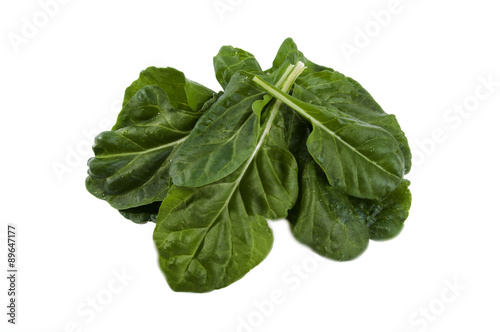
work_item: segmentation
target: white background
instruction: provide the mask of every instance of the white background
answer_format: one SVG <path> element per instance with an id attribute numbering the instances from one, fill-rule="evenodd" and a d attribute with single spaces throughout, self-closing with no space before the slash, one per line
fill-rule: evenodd
<path id="1" fill-rule="evenodd" d="M 18 225 L 18 325 L 6 324 L 7 279 L 0 278 L 0 331 L 64 332 L 69 331 L 353 331 L 397 332 L 418 331 L 500 331 L 498 254 L 500 250 L 498 127 L 500 123 L 500 56 L 498 8 L 492 0 L 460 1 L 401 0 L 395 7 L 389 0 L 337 1 L 267 1 L 263 0 L 129 1 L 62 0 L 43 12 L 49 0 L 2 1 L 0 7 L 1 162 L 2 214 L 0 222 L 0 269 L 6 271 L 6 231 L 8 222 Z M 127 221 L 105 203 L 85 192 L 86 160 L 92 156 L 90 136 L 112 127 L 124 90 L 146 66 L 176 67 L 190 78 L 218 91 L 211 60 L 222 45 L 233 45 L 253 53 L 264 68 L 268 68 L 280 44 L 287 37 L 292 37 L 308 58 L 357 79 L 389 113 L 396 114 L 412 145 L 415 166 L 409 176 L 414 201 L 403 233 L 391 242 L 372 243 L 363 256 L 347 264 L 322 259 L 293 239 L 285 221 L 272 222 L 276 243 L 267 259 L 239 281 L 226 288 L 206 294 L 175 293 L 170 290 L 157 265 L 156 251 L 151 240 L 154 224 L 137 225 Z M 391 8 L 391 15 L 379 23 L 373 13 L 385 13 Z M 342 51 L 348 44 L 357 49 L 351 56 Z M 38 24 L 37 31 L 28 31 L 29 22 Z M 97 309 L 91 309 L 92 298 L 98 298 Z M 368 30 L 370 36 L 363 38 L 360 32 Z M 124 273 L 126 280 L 115 279 Z"/>

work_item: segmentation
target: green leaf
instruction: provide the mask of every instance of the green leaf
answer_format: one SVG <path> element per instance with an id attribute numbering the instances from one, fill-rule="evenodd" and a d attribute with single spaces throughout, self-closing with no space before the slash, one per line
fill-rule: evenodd
<path id="1" fill-rule="evenodd" d="M 264 217 L 271 218 L 283 218 L 295 202 L 298 193 L 297 168 L 293 155 L 285 149 L 284 141 L 281 142 L 282 147 L 271 145 L 280 141 L 279 136 L 272 138 L 269 134 L 269 130 L 264 129 L 261 133 L 259 143 L 252 154 L 239 169 L 220 181 L 197 188 L 179 187 L 173 186 L 160 209 L 154 234 L 154 238 L 160 257 L 160 265 L 171 288 L 176 291 L 205 292 L 224 287 L 238 280 L 266 257 L 272 246 L 272 234 Z M 282 129 L 282 121 L 276 112 L 267 118 L 265 128 L 270 128 L 272 122 Z"/>
<path id="2" fill-rule="evenodd" d="M 322 256 L 339 261 L 351 260 L 359 256 L 366 250 L 369 240 L 369 232 L 364 218 L 350 201 L 351 197 L 344 194 L 339 190 L 330 186 L 323 172 L 319 169 L 307 150 L 306 141 L 310 133 L 308 125 L 291 109 L 284 109 L 285 132 L 291 139 L 287 141 L 299 164 L 299 172 L 301 180 L 300 185 L 299 199 L 289 214 L 288 219 L 291 223 L 294 237 L 300 242 L 308 246 Z"/>
<path id="3" fill-rule="evenodd" d="M 305 73 L 298 78 L 294 89 L 293 96 L 303 101 L 321 106 L 333 106 L 340 111 L 362 121 L 382 128 L 388 131 L 397 140 L 404 157 L 405 165 L 405 174 L 409 172 L 411 168 L 411 153 L 407 139 L 398 122 L 394 115 L 385 113 L 379 105 L 373 98 L 360 84 L 338 72 L 332 71 L 322 71 Z"/>
<path id="4" fill-rule="evenodd" d="M 273 72 L 278 69 L 281 65 L 287 61 L 290 63 L 294 64 L 300 61 L 305 64 L 306 68 L 304 71 L 304 74 L 311 72 L 315 72 L 325 70 L 333 70 L 331 69 L 314 63 L 306 58 L 305 57 L 302 52 L 299 51 L 296 44 L 291 38 L 287 38 L 281 45 L 273 62 L 272 67 L 265 72 Z"/>
<path id="5" fill-rule="evenodd" d="M 390 132 L 397 140 L 403 153 L 405 162 L 405 175 L 411 170 L 411 154 L 408 142 L 404 133 L 401 129 L 394 115 L 385 113 L 381 107 L 365 89 L 356 81 L 330 68 L 318 65 L 309 60 L 298 50 L 297 46 L 291 38 L 287 38 L 282 44 L 273 62 L 273 66 L 269 71 L 275 70 L 281 62 L 288 61 L 293 64 L 301 60 L 307 67 L 303 74 L 296 80 L 296 88 L 294 89 L 293 96 L 303 101 L 322 106 L 326 106 L 330 105 L 345 113 L 350 115 L 364 122 L 378 126 Z M 304 89 L 311 94 L 304 94 Z"/>
<path id="6" fill-rule="evenodd" d="M 88 163 L 89 168 L 86 183 L 88 191 L 98 198 L 106 200 L 114 208 L 121 210 L 148 204 L 157 201 L 161 201 L 165 198 L 169 188 L 169 178 L 170 155 L 186 139 L 201 113 L 213 103 L 217 96 L 207 101 L 205 107 L 195 112 L 176 109 L 170 104 L 169 97 L 162 89 L 156 86 L 146 86 L 137 92 L 124 107 L 118 117 L 117 122 L 111 131 L 102 132 L 96 137 L 94 148 L 95 158 L 91 158 Z"/>
<path id="7" fill-rule="evenodd" d="M 160 265 L 171 288 L 177 291 L 205 292 L 224 287 L 239 279 L 266 257 L 272 245 L 272 236 L 265 219 L 284 218 L 295 203 L 298 194 L 297 165 L 294 157 L 287 149 L 284 131 L 284 120 L 280 111 L 282 103 L 276 99 L 262 115 L 263 124 L 259 130 L 257 142 L 250 155 L 238 169 L 219 181 L 195 188 L 173 186 L 160 209 L 154 234 L 154 238 L 160 258 Z M 283 83 L 282 90 L 288 91 L 294 80 L 300 74 L 301 68 L 296 68 Z M 258 107 L 263 105 L 257 101 Z M 251 112 L 252 116 L 256 117 L 255 113 Z"/>
<path id="8" fill-rule="evenodd" d="M 170 170 L 170 174 L 175 185 L 182 186 L 198 187 L 221 179 L 236 170 L 251 154 L 257 143 L 260 128 L 259 119 L 252 109 L 252 104 L 262 98 L 264 94 L 253 85 L 249 76 L 242 71 L 234 74 L 224 93 L 197 122 L 191 134 L 174 156 Z"/>
<path id="9" fill-rule="evenodd" d="M 288 150 L 284 140 L 283 131 L 283 120 L 281 114 L 277 112 L 274 114 L 268 114 L 270 119 L 266 119 L 265 126 L 261 131 L 258 144 L 251 156 L 245 163 L 248 165 L 241 177 L 240 186 L 245 189 L 240 193 L 246 204 L 245 206 L 247 211 L 250 215 L 261 215 L 269 219 L 278 219 L 286 217 L 288 210 L 292 208 L 297 198 L 298 192 L 298 182 L 297 178 L 298 168 L 294 157 Z"/>
<path id="10" fill-rule="evenodd" d="M 264 259 L 272 248 L 273 235 L 266 219 L 288 218 L 295 238 L 321 255 L 339 261 L 352 260 L 364 252 L 370 240 L 386 240 L 395 237 L 402 229 L 411 205 L 410 183 L 402 177 L 411 169 L 411 154 L 407 140 L 394 115 L 386 114 L 367 91 L 357 82 L 330 68 L 315 64 L 304 56 L 290 37 L 281 45 L 270 69 L 263 71 L 252 53 L 225 45 L 213 59 L 216 78 L 225 91 L 218 94 L 186 77 L 177 69 L 148 67 L 126 90 L 122 110 L 111 130 L 97 135 L 94 147 L 95 157 L 90 159 L 86 185 L 89 192 L 106 201 L 128 219 L 136 223 L 156 222 L 153 238 L 159 255 L 159 265 L 173 291 L 206 292 L 225 287 L 241 278 Z"/>
<path id="11" fill-rule="evenodd" d="M 341 261 L 351 260 L 362 254 L 368 246 L 369 239 L 376 240 L 389 240 L 397 236 L 402 230 L 411 205 L 411 194 L 408 188 L 410 181 L 404 180 L 398 188 L 379 201 L 362 199 L 346 195 L 329 185 L 323 173 L 309 160 L 301 172 L 302 180 L 299 200 L 288 217 L 293 226 L 293 234 L 301 242 L 307 245 L 322 256 Z"/>
<path id="12" fill-rule="evenodd" d="M 174 291 L 195 292 L 206 292 L 224 287 L 238 280 L 264 259 L 272 247 L 273 237 L 265 219 L 259 216 L 250 216 L 245 213 L 244 203 L 238 195 L 233 195 L 234 184 L 221 182 L 200 188 L 173 187 L 161 207 L 153 237 L 158 250 L 160 267 L 165 274 L 168 284 Z"/>
<path id="13" fill-rule="evenodd" d="M 388 240 L 397 236 L 403 229 L 404 223 L 408 216 L 412 197 L 409 188 L 410 182 L 407 180 L 403 180 L 399 187 L 379 201 L 359 199 L 354 197 L 350 197 L 351 203 L 356 209 L 362 218 L 365 219 L 367 224 L 370 228 L 370 239 L 375 240 Z"/>
<path id="14" fill-rule="evenodd" d="M 410 182 L 404 179 L 399 187 L 379 201 L 362 199 L 346 195 L 339 190 L 330 186 L 322 171 L 317 167 L 307 151 L 306 141 L 310 131 L 307 124 L 299 119 L 294 111 L 290 109 L 284 109 L 285 132 L 295 139 L 287 141 L 298 161 L 301 177 L 299 199 L 289 214 L 288 218 L 293 226 L 293 234 L 301 242 L 307 245 L 323 256 L 337 260 L 351 260 L 362 254 L 368 245 L 368 238 L 374 240 L 388 240 L 399 234 L 407 217 L 411 202 L 411 195 L 408 187 Z"/>
<path id="15" fill-rule="evenodd" d="M 149 67 L 140 73 L 139 78 L 135 81 L 126 89 L 123 104 L 124 107 L 132 97 L 140 90 L 146 86 L 151 85 L 156 86 L 163 90 L 168 97 L 170 103 L 173 108 L 187 111 L 196 112 L 201 109 L 206 101 L 213 97 L 214 92 L 200 84 L 187 79 L 183 73 L 171 67 L 163 68 Z"/>
<path id="16" fill-rule="evenodd" d="M 136 223 L 141 224 L 149 222 L 156 222 L 159 209 L 161 205 L 161 201 L 157 202 L 154 202 L 150 204 L 122 210 L 118 210 L 119 213 L 126 218 Z"/>
<path id="17" fill-rule="evenodd" d="M 318 65 L 309 60 L 298 50 L 297 46 L 291 38 L 287 38 L 282 44 L 273 62 L 273 67 L 267 71 L 271 72 L 279 67 L 280 63 L 287 61 L 294 63 L 301 60 L 307 67 L 303 74 L 296 80 L 296 88 L 294 89 L 293 96 L 303 101 L 322 106 L 326 106 L 330 105 L 345 113 L 350 115 L 364 122 L 378 126 L 390 132 L 397 140 L 403 153 L 405 162 L 405 175 L 411 170 L 411 154 L 408 142 L 404 133 L 401 129 L 394 115 L 385 113 L 381 107 L 365 89 L 356 81 L 330 68 Z M 311 94 L 304 94 L 304 89 Z"/>
<path id="18" fill-rule="evenodd" d="M 257 77 L 253 80 L 274 97 L 279 99 L 297 112 L 305 119 L 312 124 L 313 130 L 307 141 L 307 146 L 311 155 L 324 171 L 331 185 L 340 189 L 347 194 L 361 198 L 377 199 L 394 190 L 401 183 L 404 171 L 404 159 L 398 143 L 390 133 L 383 129 L 360 121 L 345 114 L 332 107 L 324 107 L 307 103 L 284 93 Z"/>
<path id="19" fill-rule="evenodd" d="M 238 70 L 232 77 L 223 94 L 198 121 L 191 134 L 174 156 L 170 171 L 174 184 L 180 186 L 199 187 L 219 180 L 235 171 L 252 153 L 256 146 L 261 128 L 261 114 L 264 108 L 269 104 L 270 100 L 266 94 L 260 91 L 252 80 L 254 76 L 250 73 Z M 282 68 L 264 78 L 274 84 L 283 85 L 286 77 L 291 73 L 289 64 L 287 61 Z"/>
<path id="20" fill-rule="evenodd" d="M 321 255 L 335 260 L 342 261 L 352 260 L 362 254 L 367 247 L 369 240 L 369 230 L 364 221 L 351 204 L 347 195 L 330 186 L 326 178 L 313 161 L 308 161 L 301 174 L 302 178 L 300 200 L 294 208 L 294 212 L 289 216 L 293 226 L 293 234 L 298 241 L 307 245 Z"/>
<path id="21" fill-rule="evenodd" d="M 230 46 L 223 46 L 213 60 L 216 77 L 223 89 L 226 89 L 233 75 L 239 71 L 244 71 L 251 74 L 261 74 L 262 70 L 258 62 L 252 54 L 241 49 Z"/>

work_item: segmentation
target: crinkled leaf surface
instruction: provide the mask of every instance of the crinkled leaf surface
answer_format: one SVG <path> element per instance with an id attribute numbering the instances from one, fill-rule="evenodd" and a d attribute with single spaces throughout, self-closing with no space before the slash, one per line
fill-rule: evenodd
<path id="1" fill-rule="evenodd" d="M 290 212 L 288 219 L 291 223 L 294 237 L 300 242 L 308 246 L 320 255 L 339 261 L 351 260 L 359 256 L 366 250 L 369 240 L 369 230 L 364 218 L 350 202 L 350 197 L 330 185 L 324 174 L 307 151 L 306 142 L 310 132 L 308 125 L 291 109 L 284 109 L 285 135 L 290 138 L 287 142 L 298 160 L 300 171 L 300 191 L 298 201 Z"/>
<path id="2" fill-rule="evenodd" d="M 200 84 L 187 79 L 182 72 L 170 67 L 165 68 L 149 67 L 140 73 L 139 78 L 135 81 L 126 89 L 123 104 L 124 107 L 128 102 L 138 91 L 146 86 L 151 85 L 156 86 L 163 90 L 168 97 L 169 101 L 173 108 L 182 110 L 195 112 L 201 109 L 205 102 L 213 96 L 214 92 Z"/>
<path id="3" fill-rule="evenodd" d="M 244 71 L 251 74 L 261 74 L 262 70 L 258 62 L 252 54 L 241 49 L 230 46 L 223 46 L 213 60 L 214 68 L 217 80 L 225 90 L 233 75 L 239 71 Z"/>
<path id="4" fill-rule="evenodd" d="M 173 187 L 161 207 L 157 224 L 153 237 L 158 249 L 160 266 L 171 288 L 175 291 L 198 292 L 206 292 L 224 287 L 243 277 L 247 272 L 262 261 L 268 254 L 272 246 L 273 237 L 265 219 L 260 216 L 250 216 L 245 213 L 244 204 L 240 197 L 231 195 L 235 184 L 229 183 L 216 183 L 201 188 Z"/>
<path id="5" fill-rule="evenodd" d="M 328 106 L 328 104 L 345 113 L 364 122 L 383 128 L 392 134 L 398 142 L 403 153 L 405 164 L 405 174 L 409 172 L 411 168 L 411 154 L 408 142 L 406 137 L 394 115 L 385 113 L 381 107 L 367 91 L 356 81 L 330 68 L 318 65 L 309 60 L 298 50 L 297 46 L 292 39 L 288 38 L 282 44 L 273 62 L 273 67 L 268 71 L 272 71 L 282 63 L 286 61 L 293 63 L 300 61 L 306 64 L 307 68 L 303 73 L 296 81 L 293 96 L 303 101 L 322 106 Z"/>
<path id="6" fill-rule="evenodd" d="M 261 128 L 261 117 L 260 113 L 263 107 L 269 103 L 270 99 L 265 97 L 266 93 L 262 92 L 252 80 L 254 74 L 240 70 L 233 74 L 223 94 L 198 121 L 191 134 L 174 156 L 170 171 L 174 184 L 180 186 L 196 187 L 217 181 L 235 171 L 251 154 L 258 143 L 259 132 Z M 271 83 L 279 83 L 289 66 L 287 61 L 281 68 L 270 75 L 266 75 L 265 79 Z M 226 70 L 236 69 L 232 67 Z"/>
<path id="7" fill-rule="evenodd" d="M 404 223 L 408 216 L 412 198 L 411 193 L 409 189 L 410 181 L 404 179 L 398 188 L 380 200 L 371 200 L 361 199 L 353 197 L 349 197 L 351 203 L 356 209 L 360 215 L 366 222 L 370 229 L 370 239 L 375 240 L 388 240 L 397 236 L 403 229 Z"/>
<path id="8" fill-rule="evenodd" d="M 398 122 L 394 115 L 385 113 L 379 105 L 364 88 L 355 81 L 346 77 L 340 73 L 332 71 L 322 71 L 318 72 L 306 73 L 297 79 L 293 94 L 293 96 L 303 101 L 325 107 L 333 106 L 341 112 L 361 121 L 384 129 L 390 133 L 397 141 L 404 157 L 405 167 L 405 174 L 409 172 L 411 168 L 411 153 L 407 139 Z"/>
<path id="9" fill-rule="evenodd" d="M 306 142 L 310 132 L 308 125 L 299 118 L 296 112 L 290 109 L 284 109 L 285 129 L 286 137 L 294 138 L 287 140 L 289 147 L 298 160 L 301 178 L 299 198 L 296 204 L 289 214 L 288 218 L 293 226 L 293 234 L 301 242 L 307 245 L 320 254 L 326 257 L 341 261 L 353 259 L 362 254 L 368 244 L 368 239 L 377 240 L 386 240 L 395 236 L 400 232 L 407 217 L 411 202 L 411 195 L 408 187 L 410 182 L 404 179 L 398 188 L 380 200 L 374 200 L 362 199 L 347 195 L 330 185 L 322 172 L 317 166 L 307 151 Z"/>
<path id="10" fill-rule="evenodd" d="M 314 162 L 308 161 L 302 170 L 301 180 L 300 198 L 290 214 L 289 219 L 293 226 L 293 234 L 301 242 L 307 245 L 322 256 L 341 261 L 351 260 L 359 256 L 366 250 L 369 240 L 389 240 L 398 235 L 402 230 L 411 205 L 411 194 L 408 187 L 410 183 L 404 180 L 397 189 L 380 200 L 373 200 L 361 199 L 346 195 L 337 189 L 332 187 Z"/>
<path id="11" fill-rule="evenodd" d="M 182 186 L 198 187 L 221 179 L 234 171 L 250 156 L 251 152 L 256 145 L 260 126 L 258 117 L 252 111 L 252 104 L 262 98 L 264 94 L 255 87 L 244 73 L 240 72 L 233 76 L 224 93 L 199 120 L 188 138 L 174 156 L 170 171 L 171 176 L 175 185 Z"/>
<path id="12" fill-rule="evenodd" d="M 329 185 L 328 180 L 313 161 L 306 164 L 301 174 L 301 190 L 300 199 L 296 206 L 297 212 L 291 214 L 290 218 L 293 225 L 293 233 L 296 239 L 310 247 L 320 255 L 340 261 L 352 260 L 364 252 L 369 242 L 369 228 L 351 204 L 347 195 Z"/>
<path id="13" fill-rule="evenodd" d="M 154 238 L 160 257 L 160 265 L 171 288 L 177 291 L 205 292 L 224 287 L 239 279 L 266 257 L 272 246 L 272 235 L 265 218 L 283 218 L 294 204 L 298 194 L 297 167 L 294 157 L 287 149 L 283 134 L 283 121 L 277 109 L 266 116 L 263 127 L 259 134 L 258 142 L 251 155 L 235 172 L 216 182 L 197 188 L 179 187 L 173 186 L 160 209 L 154 234 Z"/>
<path id="14" fill-rule="evenodd" d="M 178 291 L 205 292 L 224 287 L 240 278 L 265 258 L 272 245 L 272 236 L 265 218 L 275 219 L 285 217 L 296 201 L 298 193 L 297 166 L 294 156 L 290 153 L 285 137 L 284 119 L 280 110 L 282 103 L 277 100 L 271 103 L 256 101 L 254 106 L 248 112 L 262 122 L 257 135 L 257 141 L 249 156 L 236 170 L 219 181 L 196 188 L 173 186 L 160 209 L 154 235 L 160 258 L 160 265 L 171 288 Z M 287 65 L 284 74 L 287 78 L 279 81 L 282 91 L 288 91 L 296 77 L 300 74 L 301 68 L 289 72 Z"/>
<path id="15" fill-rule="evenodd" d="M 106 200 L 115 208 L 121 210 L 148 204 L 165 199 L 169 186 L 169 178 L 170 155 L 187 137 L 202 112 L 204 108 L 193 111 L 187 111 L 183 109 L 176 109 L 171 105 L 167 93 L 158 86 L 146 86 L 138 91 L 123 108 L 114 127 L 109 131 L 102 132 L 95 139 L 94 151 L 95 157 L 90 159 L 88 163 L 89 169 L 86 184 L 88 191 L 97 197 Z M 206 100 L 205 108 L 215 101 L 216 96 L 212 95 L 212 99 Z"/>
<path id="16" fill-rule="evenodd" d="M 161 201 L 153 202 L 153 203 L 123 210 L 119 210 L 119 213 L 126 218 L 136 223 L 140 224 L 148 222 L 156 222 L 159 209 L 161 205 Z"/>
<path id="17" fill-rule="evenodd" d="M 307 146 L 311 155 L 324 171 L 331 185 L 340 189 L 347 194 L 361 198 L 377 199 L 382 197 L 396 188 L 401 183 L 404 172 L 404 158 L 398 143 L 392 135 L 382 128 L 365 123 L 336 110 L 333 106 L 325 107 L 314 105 L 285 94 L 275 87 L 256 77 L 255 81 L 273 96 L 289 106 L 312 124 L 313 129 L 307 141 Z"/>
<path id="18" fill-rule="evenodd" d="M 326 70 L 332 70 L 330 68 L 316 64 L 306 58 L 303 53 L 299 51 L 296 44 L 291 38 L 287 38 L 281 45 L 273 62 L 273 66 L 265 72 L 273 72 L 280 68 L 283 63 L 287 62 L 294 64 L 300 61 L 305 64 L 306 68 L 301 76 L 311 72 L 316 72 Z M 300 77 L 297 79 L 300 80 Z"/>
<path id="19" fill-rule="evenodd" d="M 272 246 L 273 236 L 266 219 L 289 218 L 296 238 L 323 256 L 341 261 L 354 259 L 366 249 L 369 240 L 387 240 L 401 232 L 411 204 L 410 183 L 402 178 L 411 168 L 411 155 L 406 138 L 394 116 L 386 113 L 359 83 L 327 67 L 318 65 L 305 58 L 290 37 L 283 42 L 270 69 L 263 72 L 252 53 L 229 46 L 223 46 L 213 60 L 217 80 L 226 91 L 219 95 L 199 84 L 186 79 L 183 73 L 171 68 L 147 68 L 126 91 L 122 111 L 114 128 L 96 137 L 95 156 L 89 162 L 88 190 L 97 197 L 105 199 L 125 217 L 137 223 L 157 221 L 153 237 L 159 254 L 160 266 L 171 288 L 176 291 L 205 292 L 224 287 L 241 278 L 266 257 Z"/>

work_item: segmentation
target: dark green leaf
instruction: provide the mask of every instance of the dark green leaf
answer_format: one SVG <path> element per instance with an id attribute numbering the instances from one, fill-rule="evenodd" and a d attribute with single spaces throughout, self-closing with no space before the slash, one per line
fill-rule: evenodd
<path id="1" fill-rule="evenodd" d="M 175 185 L 181 186 L 198 187 L 219 180 L 235 171 L 252 153 L 255 149 L 261 128 L 261 114 L 263 110 L 270 102 L 265 93 L 261 92 L 252 80 L 253 74 L 238 70 L 232 77 L 223 94 L 198 121 L 191 134 L 174 156 L 170 170 L 170 174 Z M 288 61 L 281 68 L 272 74 L 265 77 L 267 81 L 277 84 L 284 84 L 284 77 L 290 74 Z"/>
<path id="2" fill-rule="evenodd" d="M 206 292 L 225 287 L 241 278 L 266 257 L 272 248 L 273 236 L 266 219 L 289 218 L 295 238 L 323 256 L 340 261 L 351 260 L 359 256 L 367 247 L 369 240 L 386 240 L 400 234 L 412 203 L 409 182 L 402 177 L 411 169 L 411 155 L 407 140 L 394 115 L 386 114 L 367 91 L 357 82 L 327 67 L 317 65 L 306 58 L 289 37 L 281 45 L 270 69 L 263 71 L 252 53 L 230 46 L 223 46 L 213 60 L 216 77 L 225 91 L 218 94 L 199 84 L 186 79 L 183 73 L 171 68 L 148 67 L 126 90 L 122 110 L 113 129 L 97 135 L 94 148 L 95 158 L 90 159 L 86 187 L 94 196 L 105 200 L 125 217 L 136 223 L 157 222 L 153 237 L 159 254 L 160 268 L 174 291 Z"/>
<path id="3" fill-rule="evenodd" d="M 360 121 L 341 112 L 332 107 L 324 107 L 304 102 L 284 93 L 257 77 L 255 81 L 274 97 L 291 107 L 305 119 L 312 124 L 313 130 L 307 141 L 307 146 L 311 155 L 324 171 L 331 185 L 340 189 L 347 194 L 361 198 L 377 199 L 394 190 L 401 183 L 404 171 L 404 159 L 398 143 L 390 133 L 383 129 Z"/>
<path id="4" fill-rule="evenodd" d="M 309 246 L 320 255 L 340 261 L 352 260 L 364 252 L 369 242 L 369 230 L 364 221 L 350 203 L 347 195 L 330 186 L 326 178 L 313 161 L 308 161 L 301 174 L 302 178 L 300 200 L 294 208 L 295 212 L 290 215 L 290 220 L 293 225 L 293 235 L 301 242 Z"/>
<path id="5" fill-rule="evenodd" d="M 222 183 L 212 184 L 199 189 L 173 186 L 167 198 L 162 205 L 153 237 L 158 250 L 160 266 L 165 275 L 170 286 L 175 291 L 200 292 L 206 292 L 224 287 L 238 280 L 265 258 L 271 249 L 273 240 L 272 233 L 265 219 L 259 216 L 250 216 L 245 213 L 244 202 L 236 195 L 232 195 L 234 183 Z"/>
<path id="6" fill-rule="evenodd" d="M 288 109 L 284 111 L 285 121 L 285 131 L 289 136 L 293 136 L 293 140 L 289 140 L 288 143 L 299 163 L 299 173 L 301 178 L 299 198 L 294 207 L 290 212 L 288 218 L 292 224 L 293 234 L 296 239 L 321 255 L 335 260 L 342 261 L 352 260 L 362 254 L 367 247 L 369 240 L 369 232 L 365 221 L 350 201 L 350 197 L 331 186 L 323 173 L 318 167 L 307 151 L 306 142 L 310 132 L 307 124 L 301 120 L 293 110 Z"/>
<path id="7" fill-rule="evenodd" d="M 293 155 L 287 150 L 282 135 L 268 135 L 271 130 L 283 130 L 283 122 L 276 110 L 269 114 L 260 133 L 258 144 L 249 158 L 234 172 L 220 181 L 197 188 L 179 187 L 173 186 L 161 207 L 154 235 L 155 242 L 160 256 L 160 265 L 171 288 L 177 291 L 205 292 L 224 287 L 239 279 L 265 258 L 272 246 L 272 234 L 264 217 L 271 218 L 283 218 L 295 202 L 298 193 L 297 168 Z"/>
<path id="8" fill-rule="evenodd" d="M 216 77 L 223 89 L 226 89 L 233 75 L 239 71 L 244 71 L 251 74 L 261 74 L 262 70 L 258 62 L 252 54 L 241 49 L 230 46 L 223 46 L 213 60 Z"/>
<path id="9" fill-rule="evenodd" d="M 288 143 L 298 161 L 302 180 L 300 187 L 299 199 L 294 207 L 290 212 L 288 218 L 294 226 L 293 233 L 296 238 L 323 256 L 337 260 L 347 260 L 354 259 L 363 252 L 368 244 L 368 237 L 373 240 L 386 240 L 394 237 L 400 232 L 407 217 L 411 202 L 411 195 L 408 187 L 410 182 L 404 179 L 398 188 L 379 201 L 362 199 L 346 195 L 329 185 L 323 173 L 316 167 L 306 148 L 306 141 L 310 131 L 307 124 L 298 119 L 293 110 L 287 108 L 284 112 L 285 122 L 285 132 L 295 138 Z"/>
<path id="10" fill-rule="evenodd" d="M 323 71 L 319 72 L 306 73 L 297 79 L 293 94 L 293 96 L 303 101 L 321 106 L 333 106 L 340 111 L 362 121 L 382 128 L 388 131 L 397 140 L 404 157 L 405 165 L 405 173 L 409 172 L 411 168 L 411 154 L 408 142 L 406 137 L 394 115 L 385 113 L 379 105 L 365 89 L 355 81 L 337 72 L 331 71 Z"/>
<path id="11" fill-rule="evenodd" d="M 161 201 L 159 202 L 154 202 L 150 204 L 140 206 L 133 208 L 122 210 L 118 210 L 121 215 L 130 220 L 136 223 L 140 224 L 148 222 L 156 222 L 157 216 L 161 205 Z"/>
<path id="12" fill-rule="evenodd" d="M 263 93 L 256 89 L 248 75 L 243 72 L 234 74 L 224 93 L 198 121 L 191 134 L 184 143 L 182 149 L 178 150 L 173 158 L 170 173 L 175 185 L 182 186 L 198 187 L 221 179 L 236 170 L 251 154 L 257 143 L 260 126 L 258 117 L 252 110 L 252 104 L 263 97 Z"/>
<path id="13" fill-rule="evenodd" d="M 88 191 L 97 197 L 106 200 L 115 208 L 121 210 L 148 204 L 165 198 L 168 191 L 169 177 L 170 155 L 187 137 L 202 111 L 198 110 L 194 112 L 173 108 L 169 101 L 168 95 L 160 88 L 156 86 L 146 86 L 137 92 L 121 111 L 116 124 L 111 131 L 103 132 L 96 137 L 94 146 L 95 158 L 91 158 L 88 163 L 89 169 L 86 184 Z M 205 108 L 209 107 L 216 97 L 206 102 Z"/>
<path id="14" fill-rule="evenodd" d="M 330 68 L 318 65 L 309 60 L 298 50 L 297 46 L 291 38 L 287 38 L 282 44 L 273 62 L 273 67 L 268 71 L 272 71 L 285 61 L 292 63 L 302 61 L 307 67 L 303 74 L 296 80 L 296 86 L 302 87 L 311 93 L 307 95 L 303 94 L 303 89 L 294 89 L 293 95 L 303 101 L 326 107 L 328 103 L 339 110 L 356 118 L 364 122 L 378 126 L 390 132 L 397 140 L 403 153 L 405 160 L 405 174 L 409 172 L 411 168 L 411 154 L 407 139 L 404 133 L 401 129 L 394 115 L 385 113 L 381 107 L 365 89 L 356 81 Z"/>
<path id="15" fill-rule="evenodd" d="M 156 86 L 163 90 L 168 97 L 170 103 L 173 108 L 187 111 L 196 112 L 201 109 L 205 102 L 213 96 L 214 92 L 200 84 L 187 79 L 182 72 L 170 67 L 164 68 L 149 67 L 141 72 L 139 78 L 135 81 L 126 89 L 123 104 L 124 107 L 132 97 L 140 90 L 146 86 L 151 85 Z"/>
<path id="16" fill-rule="evenodd" d="M 407 180 L 403 180 L 399 187 L 379 201 L 359 199 L 354 197 L 350 197 L 351 203 L 357 210 L 361 217 L 366 220 L 367 225 L 370 227 L 370 239 L 375 240 L 388 240 L 397 236 L 401 231 L 408 216 L 411 203 L 411 193 L 409 189 L 410 182 Z"/>
<path id="17" fill-rule="evenodd" d="M 233 172 L 219 181 L 195 188 L 173 186 L 160 209 L 157 226 L 154 235 L 155 242 L 160 256 L 160 265 L 171 288 L 178 291 L 205 292 L 224 287 L 240 278 L 265 258 L 272 246 L 272 236 L 265 219 L 284 218 L 295 203 L 298 194 L 297 167 L 295 159 L 289 151 L 285 137 L 284 119 L 280 110 L 282 102 L 275 100 L 263 114 L 257 141 L 248 158 Z M 287 92 L 301 69 L 297 68 L 284 81 L 282 89 Z M 255 117 L 262 111 L 249 112 Z M 258 102 L 256 108 L 262 107 L 262 103 Z"/>
<path id="18" fill-rule="evenodd" d="M 290 63 L 294 64 L 300 61 L 304 63 L 306 67 L 304 74 L 311 72 L 315 72 L 325 70 L 332 70 L 330 68 L 318 65 L 307 59 L 298 49 L 296 44 L 291 38 L 287 38 L 281 45 L 273 62 L 273 66 L 265 72 L 273 72 L 278 69 L 281 65 L 287 61 Z"/>

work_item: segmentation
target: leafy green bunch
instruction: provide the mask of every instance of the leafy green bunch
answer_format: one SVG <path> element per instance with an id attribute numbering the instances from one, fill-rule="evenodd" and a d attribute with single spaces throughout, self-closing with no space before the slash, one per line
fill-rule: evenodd
<path id="1" fill-rule="evenodd" d="M 388 240 L 400 232 L 407 217 L 411 202 L 409 182 L 402 177 L 411 169 L 411 154 L 407 140 L 394 115 L 387 114 L 360 84 L 332 69 L 318 65 L 305 58 L 290 38 L 283 42 L 270 69 L 263 71 L 253 55 L 240 49 L 224 45 L 214 59 L 216 77 L 224 91 L 218 93 L 185 78 L 184 73 L 172 68 L 146 68 L 125 92 L 123 107 L 113 128 L 96 136 L 94 149 L 95 157 L 90 159 L 86 187 L 91 194 L 105 200 L 125 217 L 137 223 L 156 222 L 153 238 L 158 251 L 160 266 L 171 288 L 176 291 L 205 292 L 222 288 L 238 280 L 264 259 L 272 248 L 273 236 L 267 220 L 288 218 L 296 239 L 321 255 L 339 261 L 352 260 L 364 252 L 370 240 Z"/>

